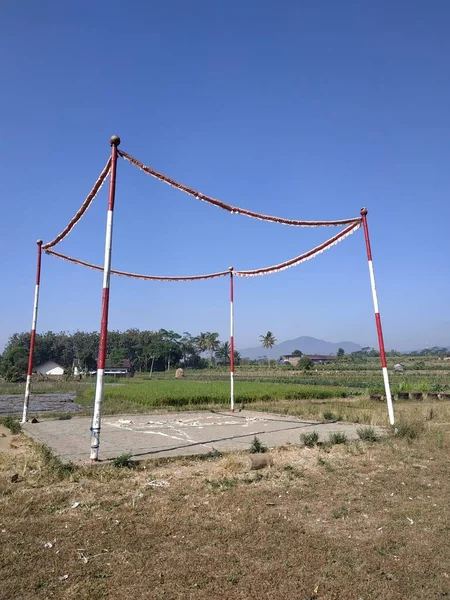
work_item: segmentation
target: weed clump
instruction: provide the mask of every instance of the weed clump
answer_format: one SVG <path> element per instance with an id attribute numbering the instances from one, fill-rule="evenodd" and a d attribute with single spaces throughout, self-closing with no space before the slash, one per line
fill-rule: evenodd
<path id="1" fill-rule="evenodd" d="M 347 443 L 348 440 L 346 434 L 343 432 L 334 432 L 329 434 L 329 442 L 334 445 Z"/>
<path id="2" fill-rule="evenodd" d="M 53 475 L 59 480 L 63 480 L 72 476 L 76 469 L 76 466 L 71 462 L 65 463 L 50 450 L 45 444 L 40 444 L 38 449 L 42 458 L 44 469 L 48 474 Z"/>
<path id="3" fill-rule="evenodd" d="M 211 450 L 213 451 L 206 452 L 208 453 L 198 455 L 196 458 L 201 461 L 205 461 L 214 460 L 222 457 L 223 455 L 221 452 L 216 449 Z"/>
<path id="4" fill-rule="evenodd" d="M 125 453 L 116 457 L 113 461 L 113 466 L 118 469 L 125 468 L 131 468 L 133 467 L 133 463 L 131 460 L 132 454 L 130 453 Z"/>
<path id="5" fill-rule="evenodd" d="M 357 434 L 359 438 L 363 441 L 372 442 L 376 442 L 380 439 L 378 435 L 373 427 L 369 426 L 370 427 L 363 427 L 357 428 Z"/>
<path id="6" fill-rule="evenodd" d="M 267 451 L 267 446 L 266 446 L 261 442 L 257 436 L 255 436 L 251 444 L 249 449 L 250 453 L 266 453 Z"/>
<path id="7" fill-rule="evenodd" d="M 423 432 L 424 428 L 424 424 L 421 422 L 414 422 L 416 423 L 408 422 L 398 422 L 395 428 L 395 432 L 397 436 L 404 438 L 409 441 L 411 441 L 419 437 L 419 435 Z"/>
<path id="8" fill-rule="evenodd" d="M 311 448 L 315 446 L 319 441 L 319 436 L 318 432 L 314 431 L 312 432 L 307 434 L 305 433 L 300 436 L 301 440 L 306 447 Z"/>

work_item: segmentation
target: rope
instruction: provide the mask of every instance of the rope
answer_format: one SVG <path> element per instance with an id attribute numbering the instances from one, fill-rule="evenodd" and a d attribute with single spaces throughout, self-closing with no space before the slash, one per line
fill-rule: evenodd
<path id="1" fill-rule="evenodd" d="M 273 274 L 299 264 L 314 257 L 335 245 L 356 231 L 360 226 L 360 222 L 352 224 L 348 227 L 319 246 L 316 247 L 311 250 L 280 264 L 269 267 L 253 270 L 241 271 L 233 270 L 233 274 L 242 277 L 249 277 Z M 184 276 L 164 276 L 146 275 L 133 273 L 111 269 L 111 274 L 131 278 L 142 280 L 159 281 L 190 281 L 212 279 L 229 275 L 230 270 L 223 271 L 204 275 Z M 52 250 L 46 250 L 46 253 L 66 261 L 98 271 L 104 271 L 103 267 L 74 258 L 57 252 Z"/>
<path id="2" fill-rule="evenodd" d="M 117 153 L 123 158 L 147 174 L 200 200 L 218 207 L 233 214 L 239 214 L 260 220 L 278 223 L 293 226 L 311 227 L 322 226 L 336 226 L 347 225 L 359 222 L 360 217 L 341 220 L 327 221 L 301 221 L 266 215 L 230 205 L 194 190 L 145 165 L 135 158 L 120 149 Z"/>
<path id="3" fill-rule="evenodd" d="M 105 166 L 89 194 L 78 211 L 63 231 L 56 237 L 52 241 L 47 243 L 42 246 L 43 251 L 53 247 L 65 238 L 70 232 L 76 224 L 82 217 L 89 207 L 92 202 L 96 197 L 109 173 L 111 165 L 111 158 L 109 158 Z"/>

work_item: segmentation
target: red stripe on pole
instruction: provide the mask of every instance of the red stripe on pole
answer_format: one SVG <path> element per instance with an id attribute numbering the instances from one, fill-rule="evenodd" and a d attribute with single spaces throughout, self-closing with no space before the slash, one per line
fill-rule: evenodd
<path id="1" fill-rule="evenodd" d="M 385 352 L 384 341 L 383 337 L 381 321 L 379 313 L 375 313 L 375 316 L 377 332 L 379 344 L 381 363 L 382 363 L 382 367 L 386 367 L 387 365 L 386 357 Z"/>
<path id="2" fill-rule="evenodd" d="M 37 261 L 36 278 L 36 285 L 40 285 L 41 268 L 42 250 L 42 242 L 40 239 L 37 243 L 38 247 L 38 251 L 37 249 L 38 255 Z"/>
<path id="3" fill-rule="evenodd" d="M 107 274 L 107 287 L 103 287 L 102 298 L 101 325 L 100 334 L 100 339 L 98 360 L 97 369 L 104 369 L 106 358 L 107 339 L 108 331 L 109 297 L 109 271 Z M 113 212 L 115 199 L 116 176 L 117 158 L 117 143 L 111 143 L 111 161 L 110 180 L 108 206 L 108 211 Z"/>
<path id="4" fill-rule="evenodd" d="M 367 218 L 367 214 L 368 212 L 366 208 L 362 208 L 364 209 L 361 209 L 361 213 L 363 225 L 365 240 L 368 259 L 370 262 L 372 259 L 372 255 L 369 234 L 368 229 Z"/>
<path id="5" fill-rule="evenodd" d="M 109 193 L 108 210 L 113 211 L 114 207 L 115 197 L 116 177 L 117 161 L 117 154 L 118 150 L 116 144 L 113 144 L 111 148 L 112 152 L 111 153 L 111 161 L 110 180 Z"/>
<path id="6" fill-rule="evenodd" d="M 100 342 L 99 349 L 98 362 L 97 369 L 104 369 L 105 367 L 106 356 L 107 338 L 108 321 L 109 303 L 109 288 L 103 288 L 102 297 L 102 306 L 101 323 Z"/>
<path id="7" fill-rule="evenodd" d="M 30 350 L 29 355 L 28 366 L 27 375 L 31 376 L 32 374 L 33 361 L 34 353 L 36 330 L 32 330 L 31 332 L 30 345 Z"/>

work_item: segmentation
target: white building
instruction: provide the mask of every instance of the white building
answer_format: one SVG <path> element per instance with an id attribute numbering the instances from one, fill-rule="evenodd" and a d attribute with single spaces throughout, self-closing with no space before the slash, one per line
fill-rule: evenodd
<path id="1" fill-rule="evenodd" d="M 46 361 L 46 362 L 36 367 L 35 367 L 34 371 L 39 374 L 46 375 L 64 375 L 64 368 L 60 365 L 52 361 Z"/>

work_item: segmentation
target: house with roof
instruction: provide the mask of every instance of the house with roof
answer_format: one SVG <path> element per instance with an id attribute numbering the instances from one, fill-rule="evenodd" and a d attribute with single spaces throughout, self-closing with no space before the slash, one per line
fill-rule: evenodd
<path id="1" fill-rule="evenodd" d="M 131 363 L 130 359 L 124 359 L 117 361 L 113 361 L 110 359 L 106 359 L 105 363 L 104 376 L 130 377 L 134 377 L 134 370 Z M 97 371 L 92 371 L 89 375 L 96 375 Z"/>
<path id="2" fill-rule="evenodd" d="M 300 360 L 304 357 L 310 359 L 314 363 L 325 363 L 336 360 L 336 356 L 332 355 L 305 355 L 299 356 L 296 354 L 290 354 L 286 355 L 282 355 L 279 360 L 282 365 L 287 363 L 292 365 L 297 366 Z"/>
<path id="3" fill-rule="evenodd" d="M 34 368 L 33 371 L 38 374 L 42 375 L 51 376 L 62 376 L 65 371 L 64 367 L 55 362 L 51 360 L 48 360 Z"/>

